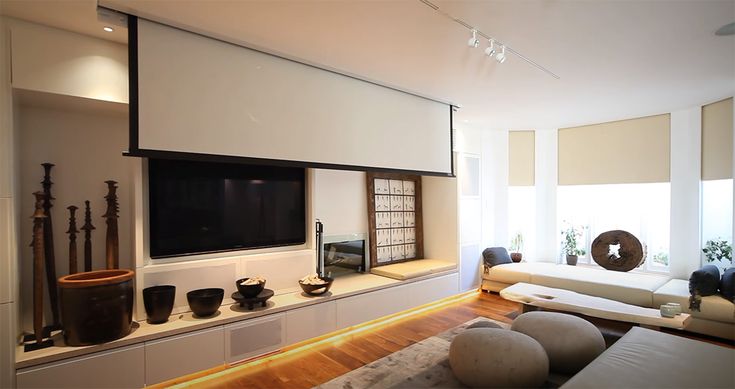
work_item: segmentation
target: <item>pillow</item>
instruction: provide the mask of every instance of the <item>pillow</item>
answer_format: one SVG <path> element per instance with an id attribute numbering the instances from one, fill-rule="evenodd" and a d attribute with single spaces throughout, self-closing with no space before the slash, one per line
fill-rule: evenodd
<path id="1" fill-rule="evenodd" d="M 735 267 L 729 267 L 724 273 L 721 278 L 719 287 L 720 291 L 724 298 L 735 303 Z"/>
<path id="2" fill-rule="evenodd" d="M 513 263 L 507 251 L 504 247 L 491 247 L 485 249 L 482 254 L 485 265 L 490 268 L 496 265 L 504 264 L 509 263 Z"/>
<path id="3" fill-rule="evenodd" d="M 705 265 L 700 269 L 693 272 L 690 277 L 689 281 L 690 303 L 690 310 L 700 311 L 701 297 L 713 295 L 717 293 L 720 283 L 720 273 L 718 268 L 713 265 Z"/>

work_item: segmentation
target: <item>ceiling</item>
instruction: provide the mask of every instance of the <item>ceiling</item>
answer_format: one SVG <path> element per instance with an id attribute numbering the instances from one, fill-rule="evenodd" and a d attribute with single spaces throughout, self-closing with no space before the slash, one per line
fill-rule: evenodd
<path id="1" fill-rule="evenodd" d="M 713 34 L 721 26 L 735 21 L 735 1 L 451 1 L 433 0 L 440 8 L 495 37 L 560 76 L 558 80 L 512 55 L 501 65 L 483 55 L 485 42 L 476 50 L 467 46 L 469 31 L 416 0 L 384 1 L 258 1 L 187 0 L 173 1 L 131 0 L 100 0 L 101 5 L 238 43 L 264 49 L 460 105 L 457 124 L 483 129 L 559 128 L 663 113 L 716 101 L 735 94 L 735 36 L 718 37 Z M 24 1 L 2 0 L 3 14 L 124 43 L 124 32 L 104 33 L 94 11 L 94 0 Z"/>

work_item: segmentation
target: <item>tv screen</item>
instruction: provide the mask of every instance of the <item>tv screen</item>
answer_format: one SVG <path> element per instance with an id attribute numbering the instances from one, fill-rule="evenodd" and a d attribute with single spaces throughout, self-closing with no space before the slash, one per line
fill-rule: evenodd
<path id="1" fill-rule="evenodd" d="M 298 168 L 156 159 L 149 159 L 149 191 L 150 257 L 155 258 L 300 244 L 306 243 L 305 169 Z"/>

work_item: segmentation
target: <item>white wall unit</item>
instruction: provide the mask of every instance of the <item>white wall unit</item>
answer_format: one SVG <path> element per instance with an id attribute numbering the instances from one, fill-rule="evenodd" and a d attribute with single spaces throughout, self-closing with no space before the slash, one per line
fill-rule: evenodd
<path id="1" fill-rule="evenodd" d="M 286 344 L 292 344 L 337 330 L 337 304 L 333 301 L 317 304 L 302 308 L 286 311 L 287 331 Z"/>
<path id="2" fill-rule="evenodd" d="M 15 303 L 4 303 L 0 305 L 0 388 L 9 388 L 14 386 L 15 373 L 14 375 L 16 327 L 15 322 L 16 317 L 15 312 Z"/>
<path id="3" fill-rule="evenodd" d="M 377 291 L 367 294 L 359 295 L 337 300 L 337 330 L 375 319 L 401 311 L 411 307 L 408 290 L 405 286 L 400 286 Z"/>
<path id="4" fill-rule="evenodd" d="M 456 272 L 445 276 L 430 279 L 407 285 L 408 290 L 409 302 L 410 307 L 414 307 L 422 305 L 448 297 L 456 294 L 459 292 L 458 288 L 459 276 Z"/>
<path id="5" fill-rule="evenodd" d="M 277 350 L 286 344 L 286 314 L 282 313 L 224 326 L 225 342 L 225 361 L 230 364 L 270 352 Z"/>
<path id="6" fill-rule="evenodd" d="M 219 366 L 224 364 L 224 334 L 222 325 L 213 328 L 145 343 L 145 385 L 151 385 L 189 374 Z"/>
<path id="7" fill-rule="evenodd" d="M 145 20 L 138 19 L 138 70 L 139 144 L 130 146 L 142 149 L 282 160 L 356 167 L 377 167 L 444 174 L 451 174 L 450 127 L 450 106 L 445 104 L 321 69 Z"/>
<path id="8" fill-rule="evenodd" d="M 145 385 L 144 376 L 144 348 L 142 344 L 89 355 L 84 357 L 47 364 L 17 371 L 17 388 L 140 388 Z M 173 362 L 184 359 L 172 354 L 165 358 Z"/>
<path id="9" fill-rule="evenodd" d="M 456 178 L 432 177 L 422 176 L 422 196 L 424 239 L 424 258 L 441 259 L 457 263 L 459 255 L 459 243 L 458 190 Z"/>
<path id="10" fill-rule="evenodd" d="M 247 277 L 260 276 L 264 277 L 267 281 L 266 287 L 273 290 L 278 294 L 301 290 L 296 281 L 306 275 L 314 272 L 316 267 L 315 256 L 315 250 L 306 250 L 290 251 L 257 255 L 252 255 L 244 256 L 241 263 L 241 270 L 237 277 Z"/>
<path id="11" fill-rule="evenodd" d="M 313 201 L 314 207 L 314 217 L 320 219 L 324 224 L 325 236 L 368 233 L 366 173 L 362 172 L 313 169 L 315 187 L 317 188 Z"/>
<path id="12" fill-rule="evenodd" d="M 13 20 L 11 25 L 12 33 L 12 55 L 13 87 L 23 89 L 122 103 L 128 103 L 128 55 L 126 46 L 119 44 L 58 29 L 17 20 Z"/>

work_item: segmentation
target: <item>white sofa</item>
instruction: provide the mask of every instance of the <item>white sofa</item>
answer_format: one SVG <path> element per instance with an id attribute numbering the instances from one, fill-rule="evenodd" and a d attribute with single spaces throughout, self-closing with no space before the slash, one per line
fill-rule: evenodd
<path id="1" fill-rule="evenodd" d="M 688 310 L 689 301 L 688 280 L 671 279 L 667 276 L 629 272 L 610 271 L 600 268 L 538 262 L 522 262 L 494 266 L 483 271 L 482 289 L 486 291 L 497 292 L 515 283 L 522 282 L 569 290 L 584 294 L 605 298 L 639 306 L 658 308 L 662 304 L 670 302 L 678 302 L 684 311 L 693 315 L 686 330 L 728 339 L 735 339 L 735 304 L 719 296 L 709 296 L 702 298 L 701 312 L 692 312 Z"/>

